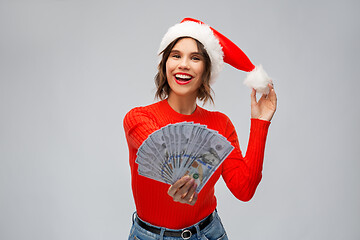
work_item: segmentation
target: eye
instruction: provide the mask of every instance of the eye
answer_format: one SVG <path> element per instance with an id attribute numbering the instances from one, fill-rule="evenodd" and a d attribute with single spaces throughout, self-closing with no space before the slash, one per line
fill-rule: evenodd
<path id="1" fill-rule="evenodd" d="M 199 61 L 202 59 L 198 56 L 194 56 L 193 55 L 192 60 Z"/>
<path id="2" fill-rule="evenodd" d="M 180 55 L 178 54 L 173 54 L 172 57 L 175 58 L 180 58 Z"/>

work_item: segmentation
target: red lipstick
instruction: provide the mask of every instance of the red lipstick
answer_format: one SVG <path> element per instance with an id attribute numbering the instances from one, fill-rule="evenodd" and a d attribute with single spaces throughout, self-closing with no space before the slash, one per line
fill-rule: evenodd
<path id="1" fill-rule="evenodd" d="M 176 73 L 174 76 L 174 78 L 177 84 L 182 85 L 186 85 L 186 84 L 190 83 L 193 78 L 193 76 L 189 74 L 185 73 Z"/>

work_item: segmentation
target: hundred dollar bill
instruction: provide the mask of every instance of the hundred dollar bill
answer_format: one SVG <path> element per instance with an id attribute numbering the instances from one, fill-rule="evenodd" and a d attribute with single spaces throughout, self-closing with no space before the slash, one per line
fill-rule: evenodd
<path id="1" fill-rule="evenodd" d="M 184 175 L 188 175 L 194 178 L 198 186 L 196 190 L 199 193 L 212 175 L 234 148 L 227 139 L 216 131 L 208 128 L 207 126 L 190 122 L 182 122 L 165 126 L 151 134 L 138 149 L 136 162 L 138 165 L 138 171 L 140 175 L 159 181 L 170 184 L 174 183 Z"/>

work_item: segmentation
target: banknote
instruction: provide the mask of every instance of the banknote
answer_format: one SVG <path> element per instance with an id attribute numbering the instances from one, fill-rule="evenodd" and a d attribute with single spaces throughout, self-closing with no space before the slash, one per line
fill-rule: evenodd
<path id="1" fill-rule="evenodd" d="M 197 184 L 196 192 L 200 192 L 212 175 L 234 148 L 226 138 L 214 130 L 207 128 L 207 126 L 191 122 L 179 122 L 181 123 L 169 124 L 156 131 L 149 135 L 139 148 L 137 154 L 136 162 L 138 165 L 138 173 L 143 176 L 147 177 L 151 179 L 169 184 L 173 184 L 184 175 L 189 175 L 194 179 Z"/>

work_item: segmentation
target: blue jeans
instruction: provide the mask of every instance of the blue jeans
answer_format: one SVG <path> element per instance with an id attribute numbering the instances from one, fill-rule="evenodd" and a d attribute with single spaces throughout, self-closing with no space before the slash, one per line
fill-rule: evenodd
<path id="1" fill-rule="evenodd" d="M 225 230 L 221 222 L 222 221 L 215 210 L 213 220 L 203 229 L 200 232 L 199 223 L 192 225 L 196 228 L 197 232 L 196 234 L 193 234 L 189 240 L 228 240 Z M 137 213 L 134 213 L 133 218 L 133 223 L 128 240 L 182 240 L 182 238 L 172 237 L 167 237 L 162 235 L 165 230 L 172 230 L 165 228 L 157 227 L 145 222 L 145 223 L 149 225 L 161 229 L 161 234 L 156 234 L 146 230 L 138 225 L 138 223 L 134 219 L 134 215 Z"/>

